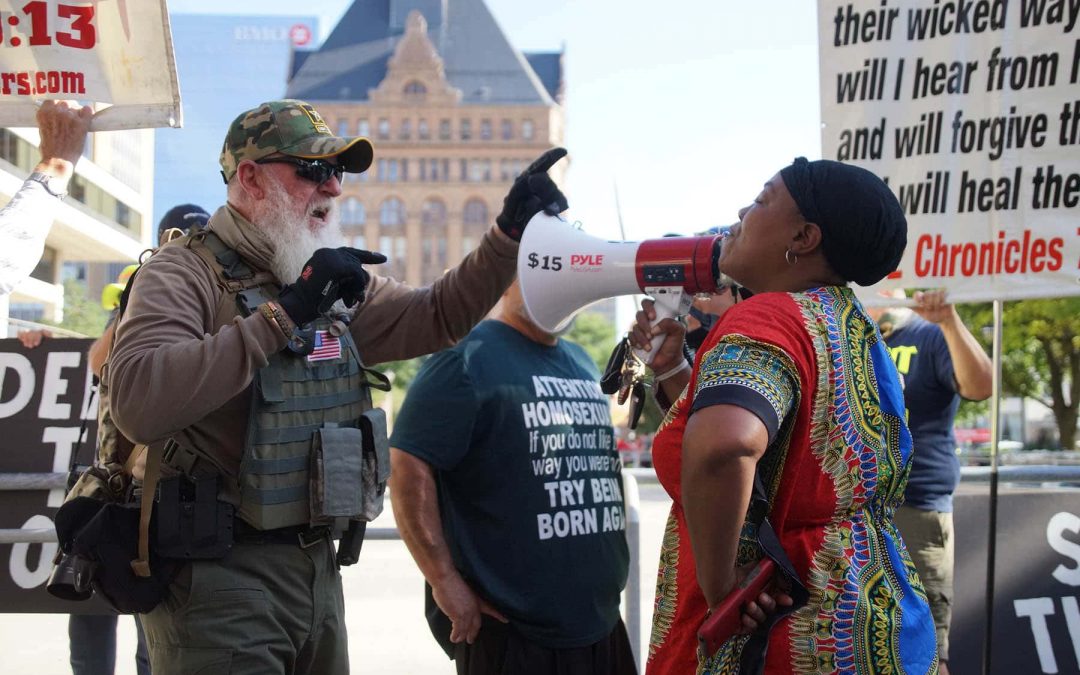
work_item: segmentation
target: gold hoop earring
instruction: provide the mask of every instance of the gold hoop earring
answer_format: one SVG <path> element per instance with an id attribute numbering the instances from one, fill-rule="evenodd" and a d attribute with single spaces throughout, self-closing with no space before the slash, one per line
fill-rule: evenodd
<path id="1" fill-rule="evenodd" d="M 789 248 L 785 252 L 785 260 L 789 266 L 794 266 L 797 262 L 797 255 L 792 253 Z"/>

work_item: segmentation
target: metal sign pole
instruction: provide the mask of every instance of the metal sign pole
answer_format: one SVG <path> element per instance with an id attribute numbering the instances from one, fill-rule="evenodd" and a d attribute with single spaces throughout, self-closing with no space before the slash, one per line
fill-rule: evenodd
<path id="1" fill-rule="evenodd" d="M 993 305 L 993 318 L 992 369 L 993 369 L 990 424 L 991 430 L 989 514 L 985 603 L 985 628 L 983 650 L 983 675 L 990 675 L 992 666 L 993 622 L 995 574 L 998 491 L 998 451 L 999 447 L 1002 369 L 1001 357 L 1002 347 L 1002 300 L 994 300 Z"/>

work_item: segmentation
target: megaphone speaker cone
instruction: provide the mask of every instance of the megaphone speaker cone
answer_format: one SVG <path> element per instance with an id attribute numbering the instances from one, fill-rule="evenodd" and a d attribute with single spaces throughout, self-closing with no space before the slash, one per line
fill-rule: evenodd
<path id="1" fill-rule="evenodd" d="M 525 306 L 534 323 L 549 332 L 556 333 L 564 329 L 578 312 L 591 303 L 611 297 L 641 293 L 655 293 L 657 289 L 681 289 L 684 293 L 712 292 L 716 289 L 715 260 L 718 254 L 720 235 L 650 239 L 638 242 L 605 240 L 590 236 L 559 218 L 541 213 L 533 217 L 523 233 L 518 255 L 518 275 Z"/>
<path id="2" fill-rule="evenodd" d="M 525 306 L 533 322 L 546 331 L 556 333 L 564 329 L 581 309 L 595 302 L 606 298 L 640 292 L 635 269 L 639 242 L 608 241 L 590 236 L 561 219 L 542 212 L 533 217 L 523 233 L 518 255 L 518 277 Z"/>

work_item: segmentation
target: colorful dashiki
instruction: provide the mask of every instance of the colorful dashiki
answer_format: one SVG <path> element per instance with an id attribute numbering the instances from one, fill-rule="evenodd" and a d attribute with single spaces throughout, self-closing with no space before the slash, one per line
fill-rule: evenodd
<path id="1" fill-rule="evenodd" d="M 808 604 L 776 624 L 769 635 L 766 673 L 937 673 L 938 666 L 933 623 L 920 580 L 891 518 L 902 497 L 911 455 L 911 437 L 903 421 L 904 401 L 893 363 L 876 328 L 848 287 L 826 287 L 793 294 L 759 294 L 727 311 L 701 347 L 689 386 L 670 410 L 654 442 L 653 457 L 659 479 L 674 500 L 662 546 L 647 673 L 651 675 L 736 674 L 745 637 L 730 639 L 716 654 L 698 662 L 696 634 L 707 607 L 698 584 L 680 495 L 681 438 L 692 410 L 722 403 L 737 404 L 757 414 L 767 426 L 771 441 L 760 468 L 771 508 L 768 517 L 810 596 Z M 761 558 L 751 525 L 745 525 L 738 553 L 739 565 Z"/>

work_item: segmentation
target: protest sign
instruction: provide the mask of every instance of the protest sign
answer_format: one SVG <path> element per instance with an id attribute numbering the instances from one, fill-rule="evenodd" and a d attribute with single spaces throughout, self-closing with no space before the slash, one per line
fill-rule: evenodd
<path id="1" fill-rule="evenodd" d="M 96 450 L 97 404 L 87 360 L 90 339 L 50 339 L 34 349 L 26 349 L 15 339 L 0 340 L 0 475 L 67 473 L 73 457 L 82 465 L 92 463 Z M 101 610 L 100 603 L 74 603 L 54 598 L 46 592 L 45 586 L 57 548 L 56 542 L 38 543 L 0 544 L 0 608 L 5 612 L 80 612 L 92 609 Z M 53 519 L 65 496 L 62 489 L 47 490 L 0 490 L 0 529 L 49 530 L 53 528 Z"/>
<path id="2" fill-rule="evenodd" d="M 47 99 L 68 99 L 110 105 L 96 114 L 91 129 L 95 131 L 182 125 L 182 114 L 166 0 L 0 0 L 0 126 L 35 126 L 35 103 Z"/>
<path id="3" fill-rule="evenodd" d="M 908 245 L 899 269 L 879 287 L 945 287 L 954 302 L 1080 295 L 1080 30 L 1080 1 L 1064 0 L 818 0 L 823 157 L 862 165 L 886 179 L 902 203 L 909 223 Z"/>

